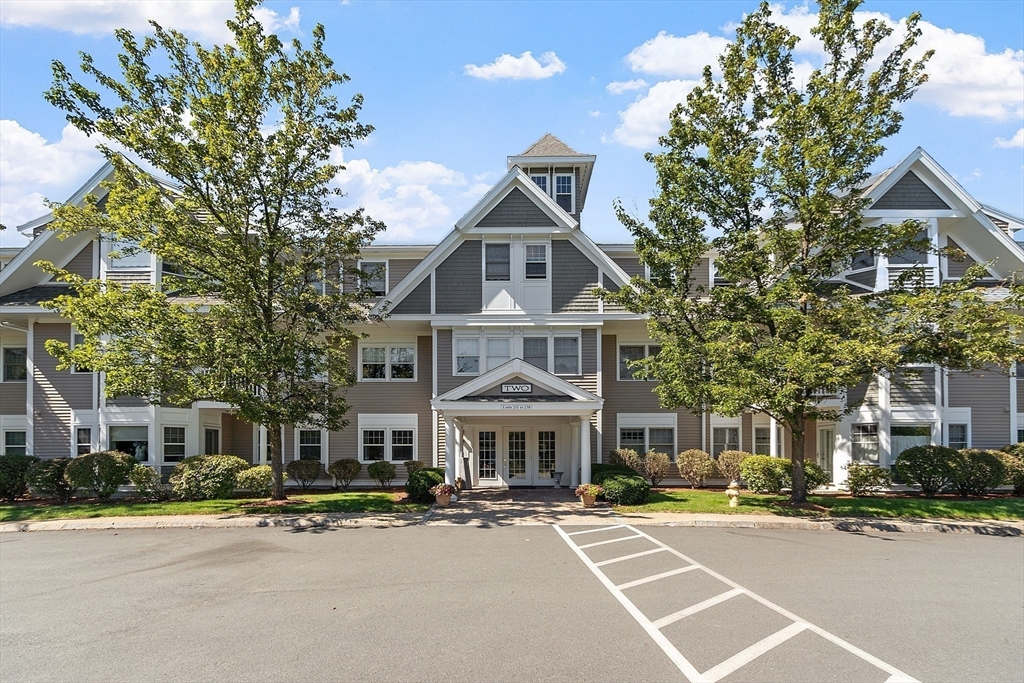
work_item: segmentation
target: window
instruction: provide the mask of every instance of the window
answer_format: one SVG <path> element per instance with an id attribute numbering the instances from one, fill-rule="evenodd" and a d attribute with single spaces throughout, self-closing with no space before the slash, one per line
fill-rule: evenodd
<path id="1" fill-rule="evenodd" d="M 386 281 L 387 277 L 387 262 L 381 262 L 361 261 L 358 268 L 365 274 L 360 280 L 360 286 L 370 291 L 372 295 L 378 297 L 382 296 L 386 293 L 387 287 Z"/>
<path id="2" fill-rule="evenodd" d="M 729 450 L 739 450 L 739 428 L 735 427 L 717 427 L 712 429 L 712 457 L 716 459 L 722 451 Z"/>
<path id="3" fill-rule="evenodd" d="M 852 460 L 855 462 L 868 462 L 877 464 L 879 455 L 878 424 L 861 424 L 859 425 L 853 425 L 851 438 L 852 446 Z"/>
<path id="4" fill-rule="evenodd" d="M 486 338 L 487 358 L 487 370 L 490 370 L 510 360 L 511 355 L 510 348 L 510 344 L 511 340 L 507 338 Z"/>
<path id="5" fill-rule="evenodd" d="M 116 241 L 111 243 L 111 253 L 116 252 L 116 255 L 112 255 L 109 259 L 109 268 L 147 268 L 151 267 L 151 256 L 150 252 L 138 249 L 137 245 L 127 242 Z M 125 252 L 135 250 L 133 254 Z"/>
<path id="6" fill-rule="evenodd" d="M 547 274 L 546 245 L 525 245 L 525 279 L 547 279 Z"/>
<path id="7" fill-rule="evenodd" d="M 4 432 L 4 445 L 3 454 L 8 455 L 27 455 L 27 432 L 18 430 L 20 431 L 8 431 Z"/>
<path id="8" fill-rule="evenodd" d="M 322 461 L 323 432 L 319 429 L 300 429 L 298 436 L 298 459 L 303 460 L 309 460 Z"/>
<path id="9" fill-rule="evenodd" d="M 924 445 L 929 445 L 931 442 L 931 427 L 928 425 L 918 426 L 907 426 L 892 426 L 891 431 L 891 462 L 895 462 L 896 458 L 905 450 L 912 447 Z"/>
<path id="10" fill-rule="evenodd" d="M 204 455 L 220 454 L 220 430 L 213 428 L 206 428 L 204 432 Z"/>
<path id="11" fill-rule="evenodd" d="M 362 430 L 362 459 L 365 461 L 379 461 L 385 459 L 385 429 Z"/>
<path id="12" fill-rule="evenodd" d="M 391 433 L 391 460 L 396 461 L 411 461 L 414 457 L 414 431 L 405 429 L 394 429 Z"/>
<path id="13" fill-rule="evenodd" d="M 179 427 L 165 426 L 163 429 L 163 458 L 165 462 L 177 462 L 183 460 L 185 456 L 185 427 Z"/>
<path id="14" fill-rule="evenodd" d="M 8 347 L 3 349 L 3 381 L 23 381 L 27 379 L 27 349 L 22 347 Z"/>
<path id="15" fill-rule="evenodd" d="M 913 247 L 909 247 L 896 253 L 889 257 L 889 264 L 923 264 L 927 263 L 928 257 L 927 251 L 923 249 Z M 928 234 L 926 230 L 922 230 L 916 235 L 915 239 L 923 244 L 928 240 Z"/>
<path id="16" fill-rule="evenodd" d="M 360 416 L 360 444 L 359 448 L 360 458 L 363 462 L 385 461 L 404 462 L 415 460 L 417 455 L 416 440 L 416 415 L 369 415 L 365 414 Z"/>
<path id="17" fill-rule="evenodd" d="M 485 279 L 488 281 L 510 281 L 510 244 L 485 244 Z"/>
<path id="18" fill-rule="evenodd" d="M 75 332 L 72 336 L 72 340 L 71 348 L 73 349 L 78 346 L 84 344 L 84 335 Z M 74 363 L 71 368 L 71 373 L 86 373 L 91 372 L 91 369 Z"/>
<path id="19" fill-rule="evenodd" d="M 641 454 L 651 450 L 667 454 L 671 460 L 675 461 L 675 429 L 671 427 L 619 427 L 619 447 L 632 449 Z"/>
<path id="20" fill-rule="evenodd" d="M 131 455 L 141 462 L 149 461 L 149 431 L 147 426 L 111 426 L 108 431 L 108 438 L 109 448 Z"/>
<path id="21" fill-rule="evenodd" d="M 76 447 L 75 455 L 84 455 L 92 452 L 92 428 L 88 427 L 80 427 L 76 429 Z"/>
<path id="22" fill-rule="evenodd" d="M 620 428 L 620 448 L 629 448 L 640 453 L 646 453 L 646 433 L 644 428 Z"/>
<path id="23" fill-rule="evenodd" d="M 573 175 L 556 175 L 555 180 L 555 199 L 557 204 L 564 210 L 570 214 L 574 212 L 574 191 L 573 189 L 574 179 Z"/>
<path id="24" fill-rule="evenodd" d="M 531 175 L 531 179 L 540 189 L 546 193 L 548 193 L 548 179 L 547 175 Z"/>
<path id="25" fill-rule="evenodd" d="M 579 340 L 575 337 L 554 337 L 554 373 L 559 374 L 574 375 L 579 374 Z"/>
<path id="26" fill-rule="evenodd" d="M 523 360 L 528 363 L 545 371 L 548 371 L 548 339 L 545 337 L 526 337 L 523 341 L 524 347 Z"/>
<path id="27" fill-rule="evenodd" d="M 395 345 L 364 346 L 360 348 L 361 367 L 360 376 L 361 381 L 385 380 L 415 380 L 415 348 L 408 344 L 393 344 Z"/>
<path id="28" fill-rule="evenodd" d="M 948 447 L 956 449 L 963 449 L 968 447 L 967 428 L 967 424 L 950 424 L 948 427 Z"/>
<path id="29" fill-rule="evenodd" d="M 859 270 L 871 268 L 875 267 L 874 253 L 871 251 L 861 251 L 854 254 L 851 265 L 851 270 Z"/>
<path id="30" fill-rule="evenodd" d="M 456 340 L 456 374 L 479 374 L 479 338 L 460 338 Z"/>
<path id="31" fill-rule="evenodd" d="M 657 355 L 660 350 L 660 345 L 652 344 L 647 344 L 643 345 L 624 345 L 619 347 L 619 381 L 639 380 L 640 378 L 636 376 L 636 369 L 629 366 L 630 362 L 641 360 L 645 358 Z"/>
<path id="32" fill-rule="evenodd" d="M 771 455 L 771 448 L 770 427 L 754 427 L 754 454 L 765 455 Z"/>

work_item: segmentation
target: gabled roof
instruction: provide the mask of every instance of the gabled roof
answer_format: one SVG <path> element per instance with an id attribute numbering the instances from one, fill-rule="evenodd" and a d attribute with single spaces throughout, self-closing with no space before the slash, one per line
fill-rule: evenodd
<path id="1" fill-rule="evenodd" d="M 535 205 L 550 217 L 554 224 L 564 230 L 573 230 L 579 227 L 579 222 L 558 205 L 547 193 L 542 190 L 517 166 L 513 166 L 473 207 L 456 222 L 455 227 L 460 231 L 473 228 L 502 200 L 517 188 L 533 201 Z"/>
<path id="2" fill-rule="evenodd" d="M 526 379 L 552 393 L 568 397 L 572 403 L 581 403 L 582 407 L 595 410 L 600 409 L 603 404 L 602 398 L 550 373 L 530 364 L 519 358 L 515 358 L 433 399 L 431 403 L 436 409 L 443 410 L 447 404 L 455 403 L 468 399 L 478 392 L 509 379 Z"/>
<path id="3" fill-rule="evenodd" d="M 531 145 L 523 152 L 518 156 L 554 157 L 565 156 L 586 156 L 574 150 L 559 139 L 550 133 L 547 133 Z"/>

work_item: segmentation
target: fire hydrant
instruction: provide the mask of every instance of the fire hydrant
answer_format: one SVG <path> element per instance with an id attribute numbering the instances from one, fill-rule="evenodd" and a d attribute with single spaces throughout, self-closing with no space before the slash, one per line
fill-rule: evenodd
<path id="1" fill-rule="evenodd" d="M 729 507 L 733 508 L 738 507 L 738 501 L 740 494 L 740 488 L 738 482 L 734 480 L 731 482 L 727 488 L 726 494 L 729 499 Z"/>

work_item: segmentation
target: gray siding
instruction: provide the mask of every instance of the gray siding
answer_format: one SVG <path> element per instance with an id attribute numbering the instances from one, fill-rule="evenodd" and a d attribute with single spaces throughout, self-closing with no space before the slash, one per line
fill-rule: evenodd
<path id="1" fill-rule="evenodd" d="M 876 283 L 877 275 L 877 270 L 873 268 L 867 270 L 859 271 L 846 275 L 846 279 L 864 286 L 873 289 Z"/>
<path id="2" fill-rule="evenodd" d="M 936 400 L 935 373 L 933 369 L 923 369 L 920 374 L 904 371 L 898 372 L 893 376 L 890 386 L 890 405 L 897 406 L 934 405 Z"/>
<path id="3" fill-rule="evenodd" d="M 70 456 L 71 410 L 91 410 L 93 406 L 93 375 L 89 373 L 72 373 L 68 370 L 56 370 L 57 360 L 46 351 L 45 342 L 49 339 L 70 341 L 71 324 L 35 324 L 34 329 L 34 339 L 33 360 L 35 368 L 34 397 L 34 456 L 47 458 Z"/>
<path id="4" fill-rule="evenodd" d="M 581 334 L 582 373 L 580 376 L 563 378 L 581 388 L 597 395 L 597 329 L 582 329 Z"/>
<path id="5" fill-rule="evenodd" d="M 403 298 L 397 305 L 392 308 L 391 312 L 395 314 L 406 314 L 429 315 L 431 312 L 430 300 L 431 290 L 431 275 L 428 275 L 425 279 Z"/>
<path id="6" fill-rule="evenodd" d="M 949 407 L 971 407 L 971 416 L 972 446 L 980 448 L 1000 448 L 1008 443 L 1010 422 L 1009 377 L 993 367 L 992 370 L 973 373 L 949 372 Z"/>
<path id="7" fill-rule="evenodd" d="M 552 287 L 551 291 L 552 301 L 551 312 L 594 312 L 598 310 L 597 298 L 592 292 L 598 285 L 598 267 L 573 244 L 567 240 L 552 240 Z"/>
<path id="8" fill-rule="evenodd" d="M 878 389 L 877 380 L 873 379 L 869 382 L 862 382 L 855 386 L 849 388 L 847 396 L 850 404 L 856 403 L 865 406 L 878 405 Z"/>
<path id="9" fill-rule="evenodd" d="M 513 190 L 476 224 L 481 227 L 555 227 L 554 221 L 518 188 L 513 188 Z"/>
<path id="10" fill-rule="evenodd" d="M 691 276 L 690 291 L 691 296 L 698 294 L 698 287 L 702 287 L 705 294 L 710 286 L 710 260 L 706 258 L 702 258 L 699 263 L 695 266 Z"/>
<path id="11" fill-rule="evenodd" d="M 222 416 L 221 439 L 221 449 L 223 453 L 238 456 L 250 462 L 254 459 L 253 425 L 225 412 Z"/>
<path id="12" fill-rule="evenodd" d="M 453 357 L 452 350 L 452 329 L 438 329 L 437 334 L 437 347 L 436 351 L 437 365 L 437 387 L 438 395 L 442 395 L 472 379 L 474 376 L 454 376 L 452 368 Z"/>
<path id="13" fill-rule="evenodd" d="M 436 268 L 437 282 L 435 286 L 435 313 L 440 314 L 466 314 L 479 313 L 482 306 L 482 257 L 481 252 L 482 244 L 480 240 L 466 240 Z"/>
<path id="14" fill-rule="evenodd" d="M 613 261 L 628 275 L 631 277 L 643 277 L 645 269 L 637 257 L 633 256 L 634 257 L 613 257 Z"/>
<path id="15" fill-rule="evenodd" d="M 603 311 L 608 312 L 622 312 L 626 310 L 621 304 L 614 303 L 605 298 Z M 608 275 L 604 275 L 602 284 L 603 288 L 611 292 L 617 292 L 621 289 Z"/>
<path id="16" fill-rule="evenodd" d="M 94 262 L 94 242 L 91 242 L 84 248 L 64 266 L 64 269 L 71 273 L 90 279 L 95 277 L 93 268 Z"/>
<path id="17" fill-rule="evenodd" d="M 964 254 L 963 260 L 957 261 L 947 258 L 946 263 L 947 276 L 951 278 L 958 278 L 963 276 L 969 267 L 977 263 L 968 255 Z M 953 239 L 948 239 L 948 246 L 953 248 L 960 249 L 960 247 Z"/>
<path id="18" fill-rule="evenodd" d="M 0 383 L 0 414 L 7 415 L 25 415 L 27 404 L 27 382 L 21 381 L 8 381 Z"/>
<path id="19" fill-rule="evenodd" d="M 889 209 L 894 210 L 916 210 L 947 209 L 951 208 L 912 171 L 909 171 L 899 180 L 880 198 L 869 208 L 873 210 Z"/>
<path id="20" fill-rule="evenodd" d="M 395 288 L 419 263 L 421 259 L 388 259 L 388 287 L 389 291 Z"/>

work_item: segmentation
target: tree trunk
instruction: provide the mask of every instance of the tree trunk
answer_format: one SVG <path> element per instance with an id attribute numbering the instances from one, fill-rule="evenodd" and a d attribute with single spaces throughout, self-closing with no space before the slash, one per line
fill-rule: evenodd
<path id="1" fill-rule="evenodd" d="M 268 456 L 273 474 L 273 487 L 271 499 L 275 500 L 285 500 L 283 463 L 282 438 L 281 433 L 282 429 L 280 424 L 272 424 L 267 426 L 268 440 Z"/>
<path id="2" fill-rule="evenodd" d="M 806 418 L 800 415 L 791 428 L 791 459 L 793 467 L 791 496 L 789 501 L 794 504 L 802 504 L 807 502 L 806 482 L 804 466 L 804 449 L 806 426 Z"/>

